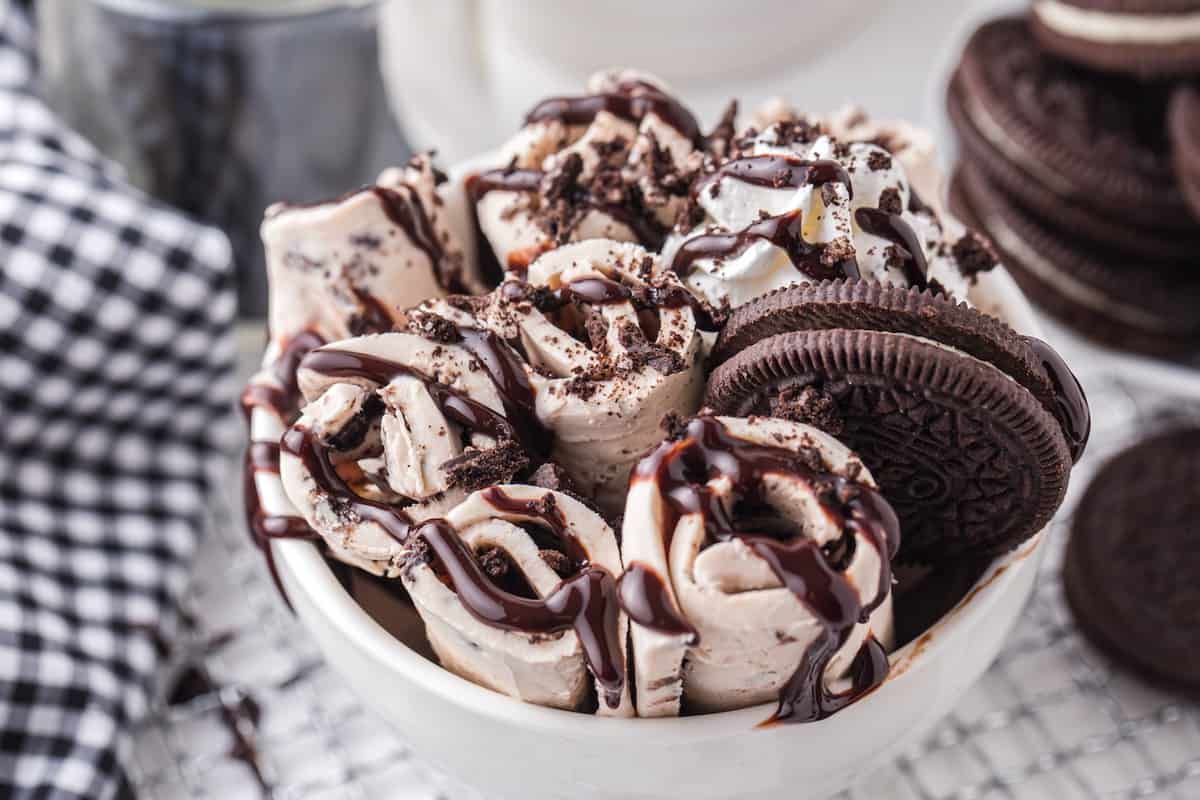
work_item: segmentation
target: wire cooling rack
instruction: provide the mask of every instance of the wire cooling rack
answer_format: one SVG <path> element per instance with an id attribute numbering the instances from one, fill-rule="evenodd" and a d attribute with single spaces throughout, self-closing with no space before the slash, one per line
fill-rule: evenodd
<path id="1" fill-rule="evenodd" d="M 1144 685 L 1118 669 L 1080 637 L 1064 605 L 1058 571 L 1073 504 L 1098 464 L 1139 436 L 1182 417 L 1200 422 L 1200 391 L 1180 397 L 1100 369 L 1082 374 L 1097 420 L 1089 452 L 1074 474 L 1071 494 L 1055 522 L 1036 592 L 997 660 L 948 718 L 912 749 L 839 796 L 836 800 L 1089 800 L 1093 798 L 1200 798 L 1200 707 Z M 367 710 L 324 663 L 313 641 L 277 598 L 258 555 L 244 536 L 233 485 L 213 510 L 213 530 L 199 554 L 184 609 L 190 620 L 163 684 L 176 687 L 173 702 L 165 695 L 137 732 L 126 763 L 140 798 L 272 798 L 276 800 L 475 800 L 481 796 L 443 776 L 410 752 L 398 735 Z M 248 373 L 256 349 L 248 336 L 244 349 Z"/>

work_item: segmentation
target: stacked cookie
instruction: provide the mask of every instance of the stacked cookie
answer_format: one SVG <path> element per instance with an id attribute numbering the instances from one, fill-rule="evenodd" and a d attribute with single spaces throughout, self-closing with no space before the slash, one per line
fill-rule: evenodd
<path id="1" fill-rule="evenodd" d="M 1026 293 L 1047 311 L 1087 336 L 1109 345 L 1149 354 L 1185 356 L 1200 350 L 1200 273 L 1195 264 L 1200 228 L 1200 97 L 1182 81 L 1199 69 L 1196 43 L 1185 47 L 1189 27 L 1200 23 L 1200 3 L 1179 2 L 1141 3 L 1038 0 L 1027 18 L 1002 18 L 981 26 L 970 39 L 948 89 L 948 111 L 959 135 L 963 158 L 951 184 L 952 210 L 988 234 Z"/>

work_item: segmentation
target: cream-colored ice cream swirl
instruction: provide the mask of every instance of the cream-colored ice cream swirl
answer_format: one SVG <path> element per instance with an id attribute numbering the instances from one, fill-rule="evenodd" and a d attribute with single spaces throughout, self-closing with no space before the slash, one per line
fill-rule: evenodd
<path id="1" fill-rule="evenodd" d="M 632 477 L 623 521 L 622 554 L 627 571 L 621 581 L 621 603 L 629 614 L 640 717 L 733 709 L 779 699 L 778 717 L 802 721 L 826 717 L 881 682 L 887 671 L 886 650 L 892 643 L 890 560 L 899 544 L 898 522 L 862 463 L 838 441 L 814 428 L 777 419 L 702 416 L 672 424 L 668 439 L 638 464 Z"/>
<path id="2" fill-rule="evenodd" d="M 443 666 L 472 681 L 526 702 L 577 711 L 589 707 L 594 683 L 598 714 L 609 716 L 633 716 L 633 706 L 625 674 L 628 622 L 616 599 L 616 580 L 622 569 L 615 533 L 597 513 L 567 494 L 526 485 L 497 485 L 473 493 L 439 520 L 441 539 L 427 539 L 415 552 L 401 578 L 426 626 L 426 633 Z M 482 610 L 494 616 L 481 619 Z"/>
<path id="3" fill-rule="evenodd" d="M 477 281 L 465 262 L 463 249 L 443 215 L 437 185 L 439 176 L 426 156 L 417 156 L 406 167 L 386 170 L 375 184 L 333 201 L 311 205 L 275 204 L 268 209 L 261 229 L 269 278 L 269 325 L 272 338 L 286 340 L 306 330 L 330 341 L 389 330 L 403 318 L 403 310 L 423 300 L 449 292 L 476 291 Z"/>
<path id="4" fill-rule="evenodd" d="M 621 509 L 630 469 L 643 452 L 662 438 L 657 423 L 668 412 L 691 413 L 697 409 L 703 385 L 698 315 L 693 299 L 673 275 L 663 272 L 656 257 L 636 244 L 597 239 L 571 244 L 543 254 L 528 268 L 525 281 L 508 281 L 468 311 L 444 308 L 444 301 L 429 308 L 455 320 L 487 326 L 522 353 L 526 374 L 535 394 L 537 419 L 554 434 L 553 458 L 567 470 L 584 491 L 612 514 Z"/>
<path id="5" fill-rule="evenodd" d="M 364 515 L 347 510 L 347 496 L 375 504 L 386 518 L 388 508 L 402 509 L 407 519 L 416 522 L 444 514 L 476 488 L 508 480 L 530 466 L 533 455 L 546 446 L 532 413 L 531 397 L 480 365 L 479 346 L 454 329 L 430 336 L 396 332 L 340 341 L 316 350 L 304 358 L 298 372 L 298 384 L 306 401 L 298 421 L 284 436 L 281 476 L 286 493 L 305 520 L 319 533 L 335 556 L 380 575 L 396 575 L 406 547 L 372 514 Z M 286 446 L 287 435 L 301 430 L 320 457 L 300 458 Z"/>
<path id="6" fill-rule="evenodd" d="M 476 202 L 477 220 L 503 270 L 520 275 L 539 254 L 567 242 L 598 238 L 637 242 L 657 251 L 685 201 L 687 186 L 699 165 L 704 139 L 692 114 L 669 94 L 669 89 L 657 78 L 630 70 L 614 70 L 593 75 L 583 96 L 547 98 L 529 111 L 524 128 L 502 148 L 495 167 L 469 179 L 468 190 Z"/>

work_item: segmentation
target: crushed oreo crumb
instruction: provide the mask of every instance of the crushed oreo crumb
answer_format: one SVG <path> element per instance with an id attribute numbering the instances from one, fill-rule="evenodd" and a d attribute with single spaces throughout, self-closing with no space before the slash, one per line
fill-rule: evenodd
<path id="1" fill-rule="evenodd" d="M 670 375 L 683 371 L 687 366 L 679 353 L 648 341 L 639 326 L 633 322 L 624 319 L 618 329 L 618 339 L 627 352 L 631 368 L 635 370 L 648 366 L 664 375 Z"/>
<path id="2" fill-rule="evenodd" d="M 837 436 L 843 432 L 845 424 L 834 399 L 828 392 L 813 386 L 806 386 L 799 389 L 792 388 L 786 389 L 770 400 L 771 416 L 813 426 L 831 435 Z"/>
<path id="3" fill-rule="evenodd" d="M 867 161 L 868 168 L 873 171 L 882 171 L 891 169 L 892 165 L 892 156 L 888 153 L 881 150 L 874 150 L 869 155 Z"/>
<path id="4" fill-rule="evenodd" d="M 457 325 L 444 317 L 435 314 L 423 312 L 419 314 L 412 315 L 409 326 L 411 332 L 433 342 L 444 344 L 451 344 L 461 341 L 462 337 Z"/>
<path id="5" fill-rule="evenodd" d="M 900 215 L 903 211 L 903 205 L 901 199 L 899 190 L 894 187 L 889 187 L 881 192 L 879 199 L 878 206 L 879 210 L 892 215 Z"/>
<path id="6" fill-rule="evenodd" d="M 689 419 L 675 412 L 668 412 L 660 421 L 659 426 L 664 432 L 666 441 L 678 441 L 686 437 Z"/>
<path id="7" fill-rule="evenodd" d="M 846 262 L 855 258 L 856 252 L 852 242 L 848 237 L 842 236 L 829 241 L 821 248 L 820 261 L 824 266 L 832 266 Z"/>
<path id="8" fill-rule="evenodd" d="M 952 245 L 951 252 L 958 265 L 961 273 L 967 277 L 973 277 L 982 272 L 990 270 L 998 264 L 998 259 L 995 252 L 987 241 L 973 231 L 968 231 Z"/>
<path id="9" fill-rule="evenodd" d="M 530 459 L 522 447 L 514 440 L 499 440 L 491 447 L 484 449 L 469 447 L 461 454 L 443 463 L 441 467 L 450 487 L 457 487 L 467 491 L 473 491 L 509 481 L 530 467 Z"/>
<path id="10" fill-rule="evenodd" d="M 574 564 L 570 558 L 560 551 L 549 549 L 540 549 L 539 556 L 558 576 L 563 578 L 570 577 L 575 571 Z"/>

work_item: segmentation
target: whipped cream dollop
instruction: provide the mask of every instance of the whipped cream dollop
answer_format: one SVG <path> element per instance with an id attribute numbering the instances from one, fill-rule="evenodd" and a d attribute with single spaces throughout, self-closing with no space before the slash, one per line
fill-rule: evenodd
<path id="1" fill-rule="evenodd" d="M 606 510 L 616 514 L 622 506 L 631 467 L 642 453 L 661 439 L 658 422 L 667 412 L 690 413 L 698 409 L 704 382 L 696 302 L 673 274 L 663 270 L 656 256 L 636 244 L 596 239 L 567 245 L 543 254 L 528 268 L 524 281 L 509 280 L 473 308 L 477 322 L 498 334 L 522 353 L 527 378 L 535 393 L 537 420 L 554 434 L 553 458 Z"/>
<path id="2" fill-rule="evenodd" d="M 503 270 L 520 275 L 539 254 L 561 244 L 595 238 L 636 242 L 657 251 L 686 201 L 688 185 L 700 162 L 699 150 L 706 142 L 693 115 L 671 95 L 667 86 L 655 77 L 628 69 L 597 73 L 588 82 L 586 95 L 545 99 L 528 113 L 525 126 L 502 148 L 496 167 L 469 178 L 468 191 L 476 202 L 477 220 Z"/>
<path id="3" fill-rule="evenodd" d="M 673 422 L 667 440 L 636 465 L 623 518 L 621 601 L 630 617 L 638 716 L 674 716 L 682 711 L 721 711 L 779 699 L 778 718 L 805 721 L 826 717 L 883 681 L 888 671 L 886 652 L 892 643 L 891 560 L 899 544 L 899 524 L 862 462 L 837 440 L 812 427 L 778 419 L 703 416 Z"/>
<path id="4" fill-rule="evenodd" d="M 307 330 L 329 341 L 388 330 L 403 319 L 403 310 L 431 297 L 451 292 L 478 291 L 479 283 L 466 264 L 463 248 L 446 218 L 438 191 L 440 176 L 427 156 L 417 156 L 402 168 L 392 168 L 381 174 L 377 183 L 333 201 L 309 205 L 275 204 L 268 209 L 261 229 L 269 278 L 269 325 L 273 340 L 286 340 Z"/>
<path id="5" fill-rule="evenodd" d="M 1130 4 L 1128 11 L 1118 3 L 1109 8 L 1086 8 L 1059 0 L 1036 0 L 1032 5 L 1032 12 L 1044 26 L 1064 36 L 1112 45 L 1146 44 L 1171 45 L 1190 42 L 1200 36 L 1200 11 L 1193 9 L 1182 11 L 1171 9 L 1169 13 L 1147 13 L 1145 9 Z"/>
<path id="6" fill-rule="evenodd" d="M 760 132 L 751 127 L 735 140 L 729 157 L 710 162 L 693 188 L 691 212 L 664 246 L 663 260 L 695 292 L 716 309 L 733 308 L 772 290 L 802 282 L 846 277 L 933 289 L 966 300 L 969 277 L 956 253 L 956 243 L 968 235 L 958 225 L 948 232 L 936 209 L 913 187 L 904 161 L 921 166 L 921 179 L 936 196 L 938 179 L 920 158 L 926 146 L 914 129 L 892 131 L 898 135 L 890 140 L 864 118 L 849 114 L 833 115 L 834 124 L 797 116 L 783 108 L 769 108 L 759 117 L 770 124 Z M 879 143 L 890 144 L 905 157 L 897 156 Z M 973 238 L 963 248 L 981 247 Z M 839 129 L 846 138 L 834 136 L 833 129 Z"/>

